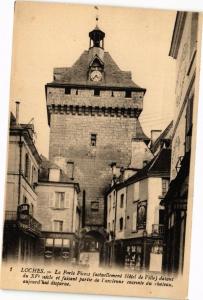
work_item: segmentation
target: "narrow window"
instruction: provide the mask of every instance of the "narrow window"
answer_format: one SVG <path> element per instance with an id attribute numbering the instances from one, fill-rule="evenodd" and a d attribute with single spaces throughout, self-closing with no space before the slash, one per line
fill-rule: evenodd
<path id="1" fill-rule="evenodd" d="M 123 208 L 124 204 L 124 194 L 121 194 L 120 201 L 120 208 Z"/>
<path id="2" fill-rule="evenodd" d="M 25 176 L 28 180 L 29 179 L 30 173 L 30 162 L 28 154 L 26 152 L 25 159 Z"/>
<path id="3" fill-rule="evenodd" d="M 125 97 L 127 98 L 131 98 L 132 94 L 131 90 L 126 90 L 125 93 Z"/>
<path id="4" fill-rule="evenodd" d="M 26 196 L 23 196 L 23 204 L 27 204 L 28 203 L 27 200 Z"/>
<path id="5" fill-rule="evenodd" d="M 114 97 L 114 91 L 111 92 L 111 97 Z"/>
<path id="6" fill-rule="evenodd" d="M 67 174 L 70 179 L 74 179 L 74 162 L 72 161 L 68 161 L 67 164 Z"/>
<path id="7" fill-rule="evenodd" d="M 32 183 L 33 189 L 35 186 L 36 181 L 37 183 L 36 169 L 33 165 L 32 167 Z"/>
<path id="8" fill-rule="evenodd" d="M 91 134 L 91 146 L 96 146 L 96 141 L 97 135 L 95 134 Z"/>
<path id="9" fill-rule="evenodd" d="M 120 231 L 124 230 L 123 229 L 123 218 L 121 218 L 119 219 Z"/>
<path id="10" fill-rule="evenodd" d="M 34 214 L 34 206 L 31 202 L 30 207 L 30 215 L 33 216 Z"/>
<path id="11" fill-rule="evenodd" d="M 94 96 L 100 96 L 100 90 L 98 89 L 94 89 Z"/>
<path id="12" fill-rule="evenodd" d="M 65 87 L 65 94 L 66 94 L 70 95 L 71 93 L 71 89 L 69 87 Z"/>

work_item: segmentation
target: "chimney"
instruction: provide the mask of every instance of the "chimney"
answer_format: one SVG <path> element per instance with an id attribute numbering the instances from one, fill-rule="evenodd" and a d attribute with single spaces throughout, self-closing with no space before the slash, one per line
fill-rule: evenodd
<path id="1" fill-rule="evenodd" d="M 20 102 L 18 101 L 14 102 L 16 103 L 16 124 L 19 125 L 19 108 Z"/>
<path id="2" fill-rule="evenodd" d="M 110 166 L 111 166 L 112 170 L 112 174 L 115 175 L 117 174 L 117 171 L 116 162 L 112 162 Z"/>
<path id="3" fill-rule="evenodd" d="M 151 142 L 153 146 L 154 143 L 160 135 L 162 131 L 160 130 L 151 130 Z"/>

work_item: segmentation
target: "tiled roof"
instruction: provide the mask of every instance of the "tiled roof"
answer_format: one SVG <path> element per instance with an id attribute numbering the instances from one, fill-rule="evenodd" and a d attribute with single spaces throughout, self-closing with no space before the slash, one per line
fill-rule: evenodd
<path id="1" fill-rule="evenodd" d="M 87 85 L 91 86 L 95 84 L 98 86 L 111 87 L 117 87 L 132 88 L 144 90 L 134 83 L 131 77 L 131 72 L 127 71 L 122 71 L 115 62 L 112 58 L 108 52 L 104 52 L 104 56 L 103 60 L 104 66 L 104 80 L 95 83 L 88 80 L 88 76 L 89 64 L 91 60 L 90 53 L 86 49 L 81 55 L 78 60 L 74 63 L 72 67 L 58 68 L 54 68 L 54 74 L 56 75 L 54 81 L 50 84 L 68 84 Z"/>

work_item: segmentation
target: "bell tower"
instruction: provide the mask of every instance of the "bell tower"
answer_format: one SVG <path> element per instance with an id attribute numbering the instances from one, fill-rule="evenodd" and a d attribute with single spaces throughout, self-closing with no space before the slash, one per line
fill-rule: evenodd
<path id="1" fill-rule="evenodd" d="M 103 80 L 104 78 L 104 43 L 105 33 L 99 29 L 98 24 L 97 24 L 94 30 L 92 30 L 89 34 L 90 41 L 89 42 L 89 66 L 88 79 L 93 82 L 98 82 Z M 97 20 L 98 22 L 98 17 Z"/>
<path id="2" fill-rule="evenodd" d="M 89 36 L 90 40 L 89 49 L 93 47 L 104 49 L 104 43 L 105 33 L 101 30 L 99 29 L 98 24 L 97 24 L 95 28 L 95 29 L 90 32 L 89 31 Z M 98 21 L 98 16 L 96 20 Z"/>
<path id="3" fill-rule="evenodd" d="M 62 160 L 65 172 L 67 166 L 71 163 L 74 171 L 71 177 L 79 182 L 81 190 L 80 196 L 81 210 L 81 219 L 83 228 L 94 234 L 99 243 L 104 239 L 100 237 L 104 231 L 105 217 L 105 193 L 108 188 L 111 181 L 111 166 L 112 162 L 116 162 L 117 166 L 128 167 L 131 162 L 131 143 L 136 134 L 136 123 L 143 107 L 143 100 L 146 90 L 135 83 L 132 79 L 130 71 L 122 71 L 107 51 L 104 51 L 104 43 L 105 33 L 97 25 L 89 34 L 89 49 L 84 51 L 81 55 L 71 67 L 66 67 L 54 68 L 53 77 L 53 81 L 46 84 L 46 96 L 48 119 L 50 130 L 49 159 L 58 163 Z"/>

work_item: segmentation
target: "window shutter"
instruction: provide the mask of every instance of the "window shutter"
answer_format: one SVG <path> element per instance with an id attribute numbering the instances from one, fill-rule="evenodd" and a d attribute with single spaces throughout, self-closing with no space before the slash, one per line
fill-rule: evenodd
<path id="1" fill-rule="evenodd" d="M 135 231 L 137 230 L 137 205 L 135 205 L 135 209 L 133 213 L 132 227 L 134 228 L 132 228 L 134 232 Z"/>
<path id="2" fill-rule="evenodd" d="M 135 201 L 139 200 L 139 183 L 135 183 L 134 190 L 134 199 Z"/>
<path id="3" fill-rule="evenodd" d="M 70 208 L 70 201 L 69 194 L 67 191 L 65 194 L 65 208 Z"/>
<path id="4" fill-rule="evenodd" d="M 54 208 L 54 203 L 55 205 L 54 201 L 55 199 L 54 194 L 55 193 L 51 192 L 49 194 L 49 207 Z"/>

